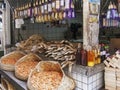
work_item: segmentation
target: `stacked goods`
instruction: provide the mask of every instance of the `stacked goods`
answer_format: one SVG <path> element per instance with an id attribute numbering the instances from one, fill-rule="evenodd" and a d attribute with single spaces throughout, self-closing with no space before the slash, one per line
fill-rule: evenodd
<path id="1" fill-rule="evenodd" d="M 105 89 L 112 90 L 116 90 L 116 70 L 113 68 L 107 68 L 106 66 L 105 71 Z"/>
<path id="2" fill-rule="evenodd" d="M 43 43 L 44 41 L 43 41 L 43 38 L 40 35 L 33 35 L 29 37 L 27 40 L 20 42 L 19 44 L 16 44 L 17 47 L 17 49 L 24 50 L 24 51 L 29 52 L 36 46 L 40 46 L 39 48 L 41 49 L 41 48 L 44 48 L 45 47 L 45 44 Z M 41 44 L 40 43 L 41 43 Z M 42 46 L 42 47 L 41 46 Z M 41 47 L 41 48 L 40 47 Z"/>
<path id="3" fill-rule="evenodd" d="M 75 86 L 75 84 L 73 80 L 73 79 L 70 78 L 65 75 L 59 63 L 54 61 L 43 61 L 39 62 L 39 63 L 30 74 L 27 82 L 27 87 L 28 85 L 29 90 L 73 90 Z"/>
<path id="4" fill-rule="evenodd" d="M 105 71 L 105 88 L 109 90 L 120 90 L 120 75 L 119 77 L 120 73 L 120 52 L 118 51 L 112 56 L 107 58 L 104 62 L 105 66 L 106 64 Z"/>
<path id="5" fill-rule="evenodd" d="M 60 42 L 55 42 L 50 44 L 47 48 L 46 53 L 45 51 L 46 55 L 44 56 L 49 57 L 50 57 L 56 60 L 62 61 L 67 60 L 65 61 L 71 60 L 69 61 L 75 60 L 75 53 L 76 49 L 74 48 L 73 44 L 67 41 L 64 41 L 64 40 Z"/>
<path id="6" fill-rule="evenodd" d="M 35 54 L 31 53 L 30 53 L 26 55 L 20 59 L 19 60 L 15 65 L 15 76 L 20 79 L 23 80 L 27 80 L 28 78 L 28 76 L 30 72 L 34 67 L 35 69 L 35 67 L 39 62 L 40 60 L 41 62 L 41 58 Z"/>
<path id="7" fill-rule="evenodd" d="M 7 54 L 1 57 L 0 64 L 0 68 L 4 70 L 10 71 L 14 71 L 14 67 L 16 62 L 25 55 L 23 52 L 19 51 L 14 51 L 12 52 Z"/>

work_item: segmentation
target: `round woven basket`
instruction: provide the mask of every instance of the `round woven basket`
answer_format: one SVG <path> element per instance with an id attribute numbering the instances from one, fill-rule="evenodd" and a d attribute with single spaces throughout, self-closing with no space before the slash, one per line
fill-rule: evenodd
<path id="1" fill-rule="evenodd" d="M 27 80 L 28 78 L 28 76 L 31 70 L 35 68 L 35 67 L 39 62 L 40 61 L 42 60 L 39 56 L 33 53 L 30 53 L 26 55 L 20 59 L 19 59 L 15 65 L 15 76 L 19 79 L 23 80 Z M 25 71 L 26 70 L 28 71 Z"/>
<path id="2" fill-rule="evenodd" d="M 9 71 L 14 71 L 15 67 L 15 63 L 22 57 L 25 55 L 23 52 L 19 51 L 15 51 L 11 52 L 1 57 L 0 62 L 0 69 L 6 70 Z M 17 61 L 13 64 L 5 63 L 3 63 L 4 61 L 8 62 L 12 62 L 12 60 L 13 60 Z"/>
<path id="3" fill-rule="evenodd" d="M 75 83 L 73 79 L 65 75 L 64 71 L 62 70 L 61 66 L 58 62 L 52 61 L 42 61 L 40 62 L 39 62 L 37 66 L 33 69 L 29 75 L 27 83 L 27 86 L 29 90 L 43 90 L 38 88 L 37 89 L 34 85 L 36 85 L 37 85 L 37 82 L 34 83 L 34 84 L 33 86 L 33 83 L 31 80 L 32 75 L 36 74 L 37 73 L 46 72 L 53 71 L 61 73 L 62 77 L 61 81 L 60 82 L 60 83 L 56 89 L 54 89 L 54 90 L 73 90 L 75 87 Z M 53 90 L 53 89 L 51 89 L 47 88 L 47 89 L 48 90 Z M 47 80 L 45 80 L 46 82 L 44 83 L 47 83 Z M 59 77 L 54 77 L 57 78 Z M 54 78 L 53 79 L 54 81 Z M 46 90 L 46 89 L 44 89 L 45 90 Z"/>

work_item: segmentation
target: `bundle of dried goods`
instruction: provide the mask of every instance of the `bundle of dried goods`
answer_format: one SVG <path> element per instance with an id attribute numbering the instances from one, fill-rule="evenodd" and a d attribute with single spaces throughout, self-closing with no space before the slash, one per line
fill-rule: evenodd
<path id="1" fill-rule="evenodd" d="M 48 46 L 46 52 L 45 51 L 46 55 L 44 56 L 49 57 L 50 57 L 56 60 L 62 61 L 67 60 L 67 61 L 70 60 L 70 61 L 75 60 L 75 53 L 76 49 L 74 48 L 73 44 L 67 41 L 63 40 L 63 41 L 55 43 L 52 44 L 52 43 Z"/>

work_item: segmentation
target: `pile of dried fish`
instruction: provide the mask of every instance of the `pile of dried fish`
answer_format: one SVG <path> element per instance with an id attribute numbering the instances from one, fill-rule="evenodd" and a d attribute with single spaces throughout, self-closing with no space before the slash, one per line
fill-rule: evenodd
<path id="1" fill-rule="evenodd" d="M 50 57 L 56 60 L 62 61 L 67 60 L 67 61 L 71 60 L 69 61 L 75 60 L 75 53 L 76 49 L 74 48 L 73 44 L 65 40 L 64 40 L 60 42 L 55 42 L 51 44 L 47 47 L 47 51 L 45 53 L 47 54 L 44 56 L 49 57 Z"/>
<path id="2" fill-rule="evenodd" d="M 54 59 L 54 60 L 65 61 L 63 60 L 67 61 L 70 61 L 75 60 L 75 52 L 76 50 L 73 44 L 66 40 L 64 40 L 60 41 L 62 42 L 58 41 L 45 42 L 41 36 L 37 35 L 33 35 L 30 37 L 25 41 L 23 41 L 17 45 L 17 49 L 24 50 L 24 51 L 30 53 L 28 52 L 42 53 L 42 54 L 44 53 L 46 57 L 50 57 Z"/>

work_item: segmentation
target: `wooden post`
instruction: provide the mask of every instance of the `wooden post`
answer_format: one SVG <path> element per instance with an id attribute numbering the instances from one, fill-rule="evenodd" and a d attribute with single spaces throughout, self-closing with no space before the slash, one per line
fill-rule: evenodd
<path id="1" fill-rule="evenodd" d="M 99 10 L 100 6 L 100 0 L 83 0 L 83 41 L 84 49 L 88 50 L 86 49 L 89 47 L 91 47 L 98 46 L 99 40 L 98 41 L 99 31 L 99 12 L 100 8 Z"/>

